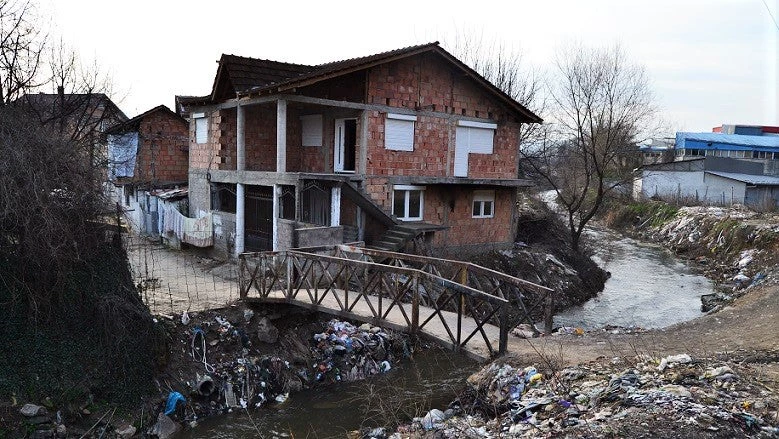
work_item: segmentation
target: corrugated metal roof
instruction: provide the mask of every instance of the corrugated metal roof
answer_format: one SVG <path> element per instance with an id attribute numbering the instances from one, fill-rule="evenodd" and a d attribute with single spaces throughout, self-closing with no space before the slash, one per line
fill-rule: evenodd
<path id="1" fill-rule="evenodd" d="M 706 173 L 754 185 L 774 185 L 779 186 L 779 177 L 764 175 L 755 175 L 739 173 L 734 173 L 715 171 L 705 171 Z"/>
<path id="2" fill-rule="evenodd" d="M 710 133 L 677 132 L 676 141 L 676 148 L 680 149 L 685 147 L 684 141 L 689 140 L 734 145 L 739 146 L 756 147 L 779 148 L 779 136 L 759 136 L 732 134 Z"/>
<path id="3" fill-rule="evenodd" d="M 151 194 L 161 199 L 169 199 L 182 197 L 186 197 L 188 194 L 188 187 L 181 187 L 183 188 L 163 189 L 159 189 L 152 192 Z"/>

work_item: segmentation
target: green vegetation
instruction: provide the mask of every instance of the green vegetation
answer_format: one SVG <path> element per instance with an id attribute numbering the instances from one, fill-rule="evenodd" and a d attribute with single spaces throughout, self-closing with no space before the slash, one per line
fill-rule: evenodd
<path id="1" fill-rule="evenodd" d="M 674 218 L 677 214 L 679 210 L 677 206 L 658 201 L 649 201 L 647 202 L 636 202 L 625 204 L 611 205 L 605 218 L 607 222 L 611 227 L 621 228 L 630 227 L 659 227 L 665 224 Z"/>

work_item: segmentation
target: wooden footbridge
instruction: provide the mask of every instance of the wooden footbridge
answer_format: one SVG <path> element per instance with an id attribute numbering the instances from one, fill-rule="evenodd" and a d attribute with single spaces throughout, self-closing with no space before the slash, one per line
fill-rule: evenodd
<path id="1" fill-rule="evenodd" d="M 545 287 L 467 262 L 375 250 L 351 245 L 338 245 L 276 252 L 242 253 L 239 258 L 239 278 L 241 299 L 245 301 L 287 303 L 351 319 L 412 333 L 483 360 L 506 352 L 509 329 L 520 323 L 532 323 L 543 318 L 545 332 L 551 332 L 553 291 Z"/>

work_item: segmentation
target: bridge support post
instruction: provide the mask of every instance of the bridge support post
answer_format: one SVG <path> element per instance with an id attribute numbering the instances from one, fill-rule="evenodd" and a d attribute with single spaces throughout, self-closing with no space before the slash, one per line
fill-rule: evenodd
<path id="1" fill-rule="evenodd" d="M 499 343 L 498 354 L 501 355 L 505 354 L 507 350 L 508 337 L 509 329 L 509 306 L 504 304 L 501 308 L 500 314 Z"/>
<path id="2" fill-rule="evenodd" d="M 411 333 L 416 334 L 419 329 L 419 305 L 420 299 L 419 294 L 419 278 L 418 274 L 414 274 L 413 281 L 412 311 L 411 326 Z"/>
<path id="3" fill-rule="evenodd" d="M 286 298 L 288 301 L 292 299 L 293 293 L 293 271 L 294 267 L 292 259 L 292 254 L 291 256 L 288 252 L 286 256 L 287 257 L 286 262 L 286 283 L 287 281 L 286 290 Z"/>
<path id="4" fill-rule="evenodd" d="M 553 328 L 553 310 L 554 300 L 552 291 L 547 291 L 545 299 L 544 318 L 544 329 L 545 335 L 551 335 Z"/>

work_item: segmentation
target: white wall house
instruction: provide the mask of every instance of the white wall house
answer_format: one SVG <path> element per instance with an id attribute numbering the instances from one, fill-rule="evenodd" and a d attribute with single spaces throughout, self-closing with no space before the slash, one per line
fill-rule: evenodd
<path id="1" fill-rule="evenodd" d="M 729 171 L 752 171 L 749 165 L 745 165 L 735 160 L 729 161 L 716 161 L 700 158 L 700 159 L 646 166 L 641 169 L 641 175 L 634 180 L 633 193 L 635 199 L 659 198 L 663 200 L 684 203 L 697 203 L 717 205 L 743 204 L 747 205 L 771 207 L 776 206 L 779 198 L 779 177 L 768 176 L 757 173 L 735 172 Z"/>

